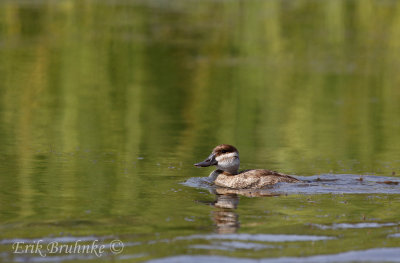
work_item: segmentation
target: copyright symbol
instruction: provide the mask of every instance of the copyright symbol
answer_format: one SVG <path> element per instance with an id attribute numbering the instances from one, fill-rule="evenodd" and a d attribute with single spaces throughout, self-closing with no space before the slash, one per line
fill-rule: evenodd
<path id="1" fill-rule="evenodd" d="M 122 241 L 120 240 L 114 240 L 110 242 L 110 251 L 114 254 L 118 254 L 122 252 L 124 248 L 124 245 Z"/>

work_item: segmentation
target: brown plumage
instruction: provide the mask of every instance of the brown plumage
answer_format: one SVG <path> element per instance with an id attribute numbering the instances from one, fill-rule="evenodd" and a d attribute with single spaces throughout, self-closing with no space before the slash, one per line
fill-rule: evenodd
<path id="1" fill-rule="evenodd" d="M 255 169 L 253 170 L 246 170 L 234 175 L 224 172 L 220 171 L 214 182 L 216 186 L 238 189 L 258 189 L 273 185 L 280 182 L 284 182 L 291 183 L 299 182 L 301 181 L 291 176 L 272 171 L 261 169 Z"/>
<path id="2" fill-rule="evenodd" d="M 226 153 L 235 152 L 239 153 L 238 152 L 238 151 L 234 146 L 226 144 L 222 144 L 217 146 L 213 149 L 213 153 L 217 154 L 216 155 L 216 156 L 220 156 Z"/>

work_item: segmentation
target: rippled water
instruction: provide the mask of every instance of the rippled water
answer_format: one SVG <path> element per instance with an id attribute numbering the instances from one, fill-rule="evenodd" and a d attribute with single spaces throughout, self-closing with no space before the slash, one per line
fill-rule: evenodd
<path id="1" fill-rule="evenodd" d="M 216 193 L 224 191 L 229 191 L 236 192 L 243 195 L 264 195 L 295 194 L 375 194 L 398 194 L 400 189 L 400 179 L 397 177 L 373 176 L 346 174 L 320 174 L 322 175 L 308 176 L 296 176 L 296 178 L 301 180 L 301 183 L 280 183 L 270 188 L 259 190 L 252 190 L 248 189 L 236 190 L 219 189 L 212 184 L 212 180 L 207 177 L 197 177 L 191 178 L 184 182 L 183 185 L 199 188 L 204 188 Z"/>
<path id="2" fill-rule="evenodd" d="M 0 2 L 0 260 L 4 262 L 146 262 L 398 262 L 400 258 L 399 246 L 400 204 L 400 77 L 398 70 L 400 63 L 400 3 L 396 1 L 365 0 L 227 1 L 197 1 L 85 0 L 40 1 L 6 0 Z M 281 184 L 260 191 L 223 189 L 212 186 L 206 178 L 212 169 L 198 169 L 192 164 L 204 159 L 214 146 L 222 143 L 234 144 L 239 150 L 243 169 L 264 168 L 291 174 L 302 180 L 300 184 Z M 95 251 L 72 250 L 97 245 Z"/>
<path id="3" fill-rule="evenodd" d="M 148 262 L 180 262 L 234 262 L 243 263 L 262 262 L 260 263 L 269 262 L 287 263 L 312 262 L 399 262 L 398 257 L 400 252 L 400 248 L 383 248 L 379 249 L 373 249 L 362 251 L 355 251 L 332 255 L 315 256 L 300 258 L 283 257 L 276 259 L 263 259 L 259 260 L 242 258 L 244 259 L 238 259 L 226 257 L 214 256 L 192 256 L 190 257 L 186 256 L 182 256 L 174 257 L 158 260 L 153 260 Z"/>

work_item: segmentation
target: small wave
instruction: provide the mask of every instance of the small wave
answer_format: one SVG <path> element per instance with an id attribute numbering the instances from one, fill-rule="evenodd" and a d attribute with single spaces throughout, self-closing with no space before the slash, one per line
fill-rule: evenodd
<path id="1" fill-rule="evenodd" d="M 183 255 L 158 259 L 147 261 L 149 263 L 181 263 L 185 262 L 198 263 L 204 262 L 211 263 L 272 263 L 302 263 L 309 262 L 309 263 L 332 262 L 400 262 L 400 248 L 393 247 L 391 248 L 378 248 L 366 250 L 345 252 L 337 254 L 325 255 L 318 255 L 306 257 L 290 257 L 270 258 L 262 259 L 238 258 L 219 256 L 200 255 L 196 256 Z"/>
<path id="2" fill-rule="evenodd" d="M 207 235 L 192 235 L 188 236 L 176 237 L 175 240 L 192 240 L 196 239 L 211 240 L 232 240 L 251 241 L 274 242 L 286 242 L 307 241 L 314 241 L 335 239 L 335 237 L 324 236 L 306 235 L 289 235 L 283 234 L 222 234 L 224 235 L 218 234 L 209 234 Z"/>
<path id="3" fill-rule="evenodd" d="M 380 223 L 370 222 L 368 223 L 357 223 L 353 224 L 347 223 L 336 223 L 331 225 L 311 224 L 311 226 L 313 226 L 323 230 L 332 229 L 336 230 L 337 229 L 354 229 L 373 228 L 378 228 L 385 227 L 396 226 L 400 224 L 398 223 Z"/>
<path id="4" fill-rule="evenodd" d="M 196 249 L 215 250 L 220 250 L 233 251 L 237 249 L 254 250 L 258 250 L 272 248 L 278 248 L 275 246 L 267 245 L 258 243 L 248 242 L 230 241 L 232 242 L 213 242 L 213 243 L 209 245 L 202 244 L 192 245 L 188 247 Z"/>

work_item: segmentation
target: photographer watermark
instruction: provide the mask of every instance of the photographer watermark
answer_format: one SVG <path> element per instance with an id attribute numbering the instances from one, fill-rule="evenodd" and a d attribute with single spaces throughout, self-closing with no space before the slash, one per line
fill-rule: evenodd
<path id="1" fill-rule="evenodd" d="M 13 243 L 12 248 L 14 254 L 36 254 L 45 257 L 49 255 L 62 254 L 91 254 L 100 257 L 104 254 L 110 252 L 113 254 L 121 254 L 124 248 L 124 243 L 120 240 L 113 240 L 108 243 L 102 243 L 98 240 L 94 240 L 90 242 L 77 239 L 75 242 L 68 243 L 64 243 L 56 241 L 46 242 L 39 240 L 31 242 L 19 241 Z"/>

